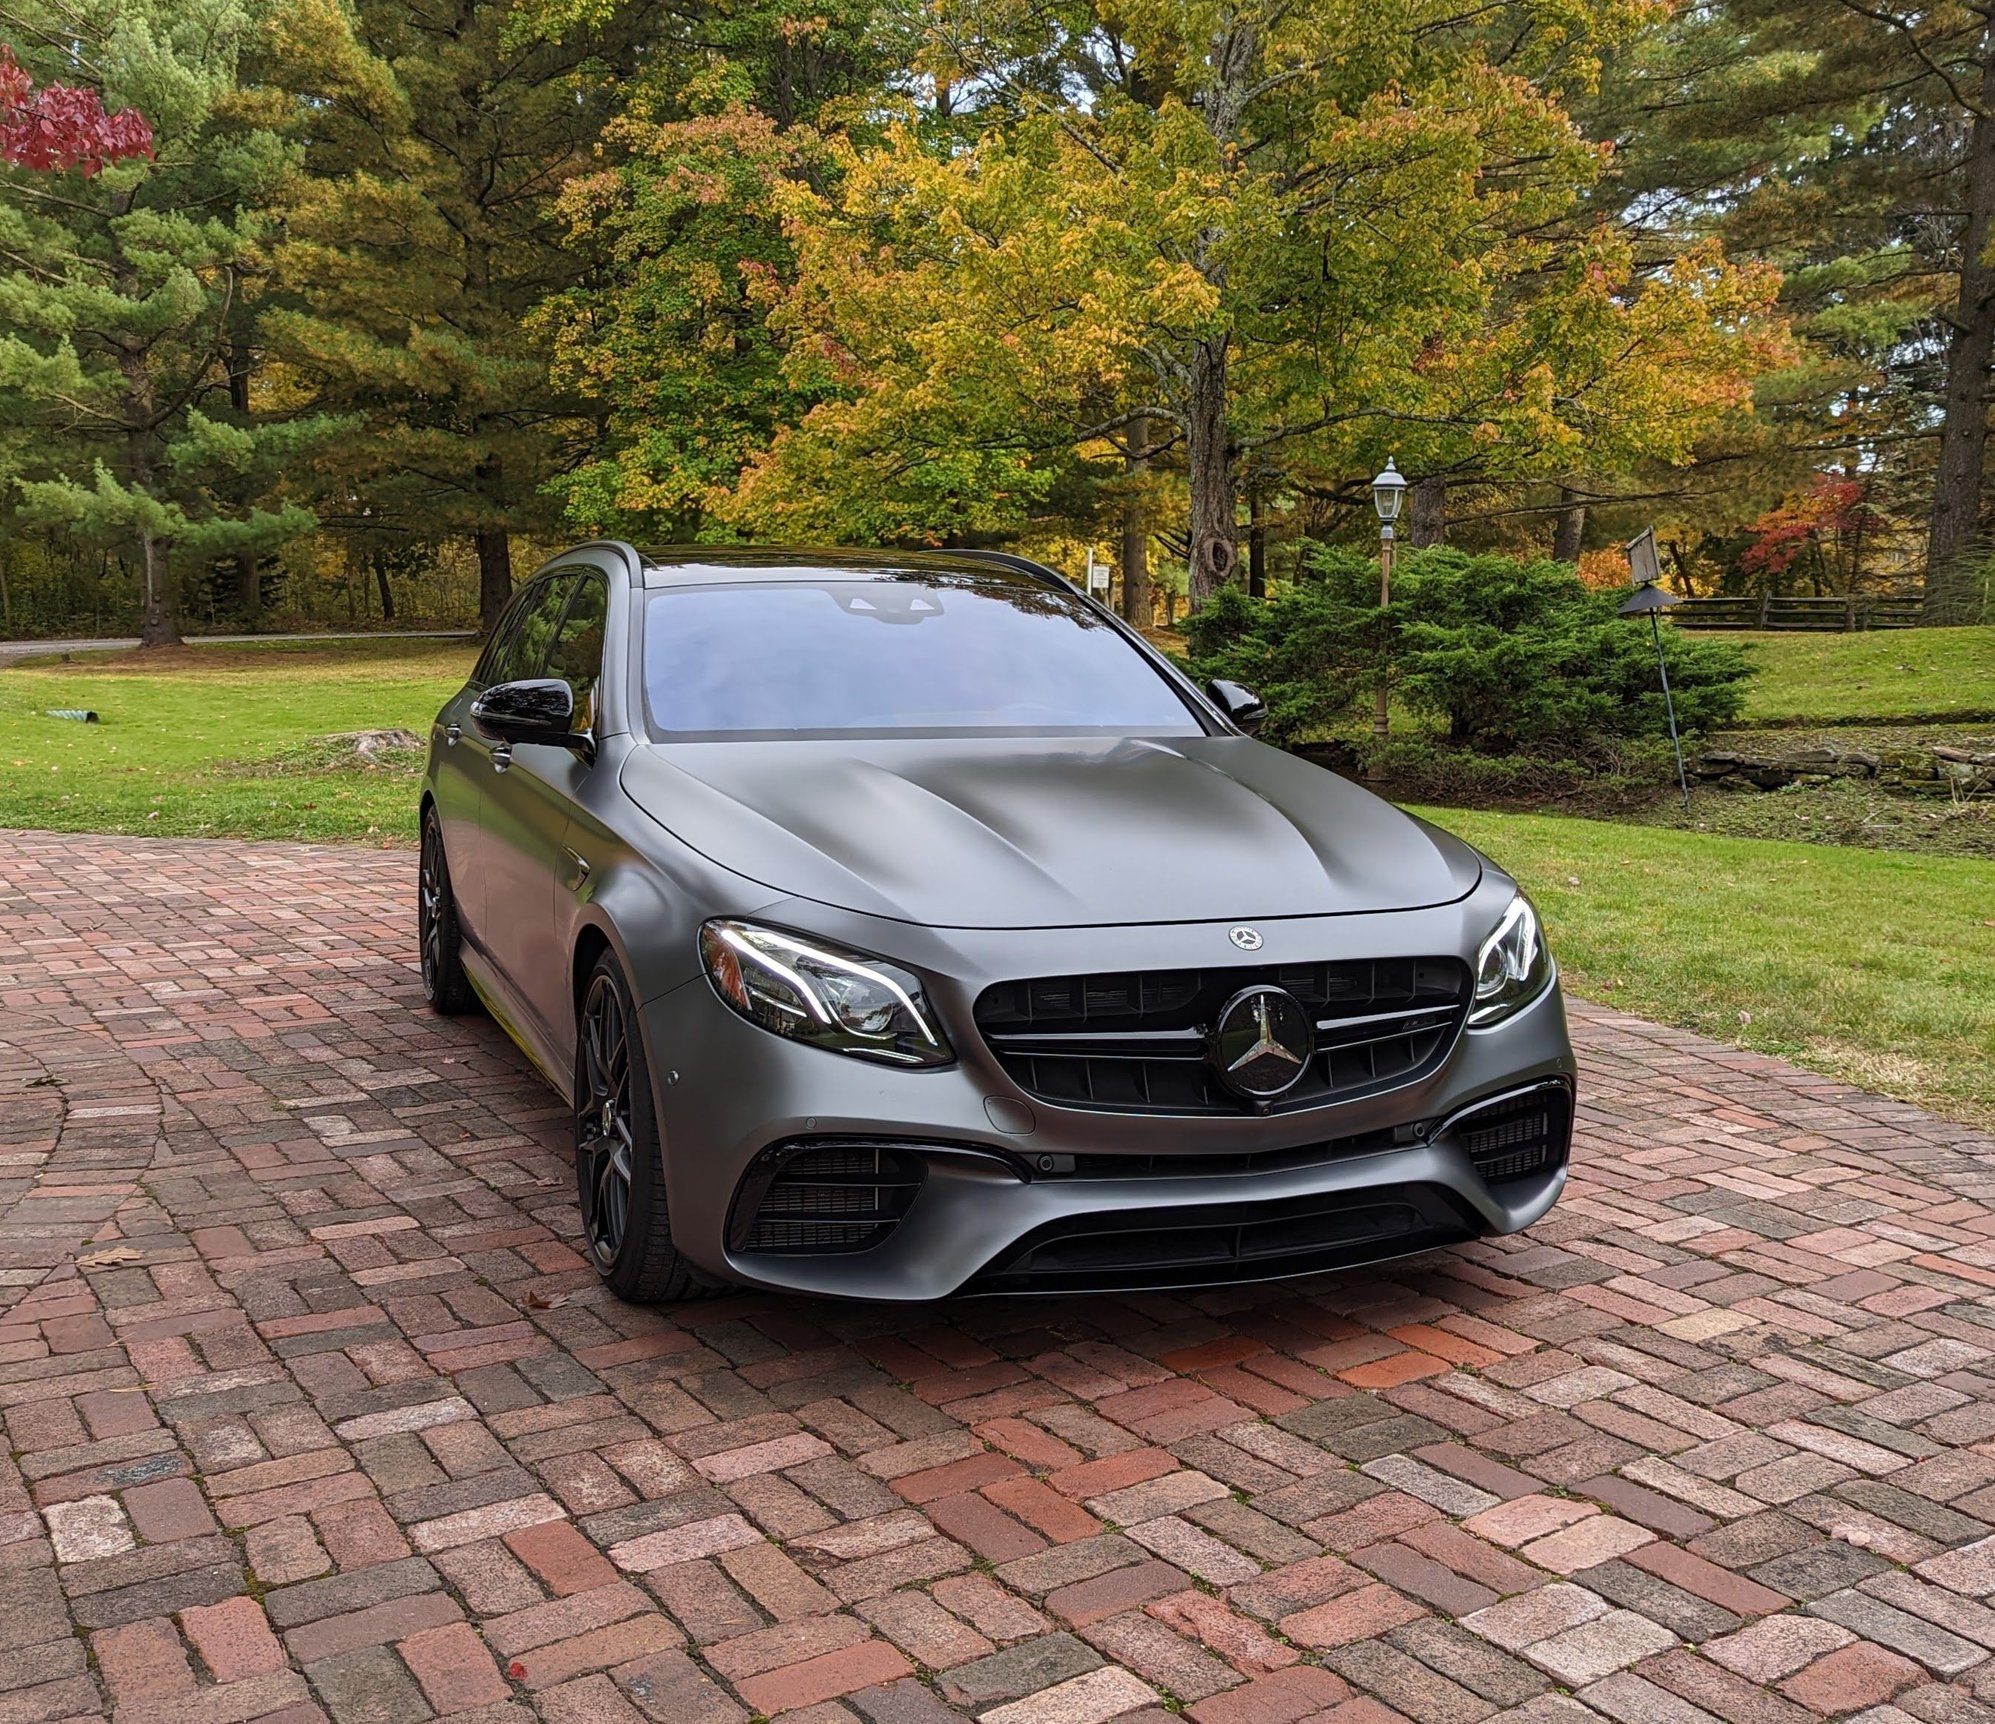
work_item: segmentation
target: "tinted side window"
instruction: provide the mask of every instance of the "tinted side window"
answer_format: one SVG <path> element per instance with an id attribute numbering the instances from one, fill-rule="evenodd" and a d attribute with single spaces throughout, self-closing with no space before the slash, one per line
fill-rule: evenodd
<path id="1" fill-rule="evenodd" d="M 540 677 L 574 583 L 573 576 L 555 575 L 538 584 L 503 645 L 492 671 L 491 681 L 501 683 Z"/>
<path id="2" fill-rule="evenodd" d="M 513 638 L 516 634 L 522 617 L 532 608 L 539 594 L 538 585 L 530 584 L 517 591 L 509 601 L 484 648 L 473 674 L 473 681 L 482 686 L 490 686 L 510 679 L 503 672 Z"/>
<path id="3" fill-rule="evenodd" d="M 574 594 L 546 662 L 545 676 L 566 680 L 574 691 L 577 729 L 592 728 L 594 719 L 593 692 L 601 670 L 607 609 L 607 583 L 600 574 L 584 573 L 574 584 Z"/>

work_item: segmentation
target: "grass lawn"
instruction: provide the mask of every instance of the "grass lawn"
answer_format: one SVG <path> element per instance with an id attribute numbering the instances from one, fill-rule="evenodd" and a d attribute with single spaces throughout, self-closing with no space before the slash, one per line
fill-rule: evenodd
<path id="1" fill-rule="evenodd" d="M 1526 883 L 1541 906 L 1573 992 L 1774 1054 L 1993 1128 L 1995 1121 L 1995 863 L 1756 839 L 1545 815 L 1429 810 L 1430 817 L 1487 850 Z M 0 669 L 0 825 L 65 830 L 401 843 L 411 842 L 420 751 L 379 770 L 339 763 L 312 739 L 367 728 L 403 727 L 422 734 L 472 658 L 468 642 L 358 641 L 198 648 L 137 670 L 128 656 Z M 44 716 L 47 707 L 95 707 L 104 721 L 91 727 Z M 1838 645 L 1884 643 L 1903 652 L 1906 636 L 1830 637 Z M 1779 646 L 1818 647 L 1821 641 L 1782 636 Z"/>
<path id="2" fill-rule="evenodd" d="M 1876 631 L 1852 634 L 1758 632 L 1727 636 L 1746 648 L 1758 672 L 1749 687 L 1744 724 L 1923 718 L 1983 718 L 1995 715 L 1995 626 Z"/>
<path id="3" fill-rule="evenodd" d="M 373 770 L 358 762 L 328 764 L 333 751 L 311 747 L 313 737 L 372 728 L 406 727 L 424 738 L 439 706 L 462 681 L 476 648 L 464 641 L 366 640 L 197 647 L 143 664 L 130 654 L 80 655 L 72 664 L 34 658 L 0 671 L 0 826 L 173 835 L 412 841 L 420 753 Z M 46 717 L 49 708 L 94 708 L 101 722 L 89 725 Z"/>
<path id="4" fill-rule="evenodd" d="M 1761 1051 L 1995 1130 L 1995 863 L 1821 845 L 1745 839 L 1551 816 L 1448 810 L 1422 811 L 1484 850 L 1520 879 L 1540 907 L 1571 992 Z"/>

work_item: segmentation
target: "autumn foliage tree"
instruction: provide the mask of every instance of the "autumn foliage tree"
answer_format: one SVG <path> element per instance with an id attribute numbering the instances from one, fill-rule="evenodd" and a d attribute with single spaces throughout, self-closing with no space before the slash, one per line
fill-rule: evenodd
<path id="1" fill-rule="evenodd" d="M 1594 56 L 1643 15 L 1612 0 L 1546 10 L 1259 0 L 1047 12 L 994 0 L 948 0 L 929 27 L 928 63 L 985 95 L 981 106 L 943 114 L 912 107 L 877 139 L 830 139 L 830 172 L 789 186 L 783 205 L 798 278 L 773 315 L 794 384 L 817 403 L 750 465 L 734 502 L 738 518 L 778 532 L 800 526 L 936 536 L 1003 529 L 1052 489 L 1075 447 L 1143 422 L 1185 468 L 1194 603 L 1235 573 L 1242 467 L 1334 489 L 1396 449 L 1417 448 L 1427 465 L 1547 475 L 1586 449 L 1605 462 L 1646 451 L 1681 457 L 1701 424 L 1744 403 L 1773 282 L 1705 248 L 1645 277 L 1613 234 L 1572 219 L 1604 160 L 1560 105 L 1561 86 L 1590 77 Z"/>
<path id="2" fill-rule="evenodd" d="M 1871 500 L 1872 484 L 1867 478 L 1818 476 L 1807 491 L 1786 499 L 1752 525 L 1750 542 L 1740 554 L 1740 568 L 1750 577 L 1779 578 L 1792 572 L 1811 578 L 1817 595 L 1827 590 L 1853 593 L 1860 579 L 1865 546 L 1884 530 L 1885 520 Z"/>
<path id="3" fill-rule="evenodd" d="M 571 520 L 593 530 L 681 540 L 729 530 L 730 502 L 740 473 L 815 399 L 808 382 L 786 368 L 781 338 L 769 319 L 795 274 L 794 241 L 783 225 L 785 187 L 836 171 L 821 139 L 866 127 L 875 100 L 901 73 L 915 47 L 907 22 L 865 0 L 746 0 L 717 7 L 696 32 L 661 32 L 598 145 L 596 165 L 566 182 L 556 203 L 569 246 L 596 266 L 541 303 L 530 327 L 550 342 L 554 378 L 600 412 L 604 434 L 578 466 L 555 482 Z M 564 27 L 570 0 L 535 0 L 542 28 Z"/>
<path id="4" fill-rule="evenodd" d="M 54 82 L 38 90 L 31 74 L 17 62 L 11 46 L 0 42 L 0 163 L 45 173 L 74 169 L 92 176 L 107 163 L 133 157 L 153 157 L 152 128 L 135 108 L 107 114 L 98 91 Z"/>

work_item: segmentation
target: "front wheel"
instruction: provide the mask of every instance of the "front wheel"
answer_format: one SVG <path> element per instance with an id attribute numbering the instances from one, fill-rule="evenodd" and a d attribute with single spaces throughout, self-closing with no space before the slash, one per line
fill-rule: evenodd
<path id="1" fill-rule="evenodd" d="M 672 1244 L 664 1186 L 661 1145 L 644 1052 L 627 986 L 615 958 L 607 952 L 598 961 L 584 993 L 578 1025 L 575 1099 L 577 1180 L 586 1253 L 612 1292 L 633 1303 L 669 1302 L 695 1296 L 709 1287 Z"/>
<path id="2" fill-rule="evenodd" d="M 422 983 L 427 1001 L 441 1015 L 458 1015 L 474 1007 L 478 1001 L 461 963 L 461 936 L 439 821 L 434 807 L 425 809 L 421 825 L 418 891 L 418 928 Z"/>

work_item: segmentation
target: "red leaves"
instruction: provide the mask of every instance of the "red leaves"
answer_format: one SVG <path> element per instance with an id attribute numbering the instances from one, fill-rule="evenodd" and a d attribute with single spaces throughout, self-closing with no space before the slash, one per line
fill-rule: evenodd
<path id="1" fill-rule="evenodd" d="M 1761 517 L 1749 530 L 1756 538 L 1740 555 L 1740 566 L 1748 572 L 1766 571 L 1776 575 L 1785 571 L 1808 547 L 1828 535 L 1866 530 L 1877 524 L 1876 514 L 1868 500 L 1869 482 L 1817 475 L 1808 492 L 1790 497 Z"/>
<path id="2" fill-rule="evenodd" d="M 76 168 L 90 176 L 108 162 L 126 157 L 153 157 L 153 136 L 149 124 L 133 109 L 107 115 L 96 91 L 53 83 L 37 91 L 29 74 L 15 60 L 11 48 L 0 44 L 0 161 L 44 173 Z"/>

